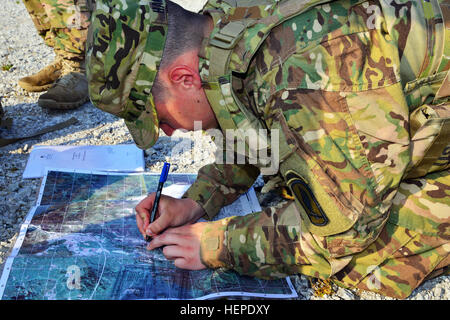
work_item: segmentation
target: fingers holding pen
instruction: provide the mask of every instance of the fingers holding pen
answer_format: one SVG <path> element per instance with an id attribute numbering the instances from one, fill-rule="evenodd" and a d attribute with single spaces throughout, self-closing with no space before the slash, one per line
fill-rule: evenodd
<path id="1" fill-rule="evenodd" d="M 181 227 L 168 229 L 163 233 L 154 237 L 147 247 L 147 249 L 152 250 L 159 247 L 163 247 L 163 253 L 166 258 L 174 261 L 175 266 L 185 269 L 195 270 L 204 269 L 205 267 L 200 258 L 200 237 L 204 224 L 200 223 Z"/>
<path id="2" fill-rule="evenodd" d="M 139 232 L 145 237 L 145 231 L 149 221 L 149 216 L 147 213 L 143 212 L 136 212 L 136 221 Z"/>
<path id="3" fill-rule="evenodd" d="M 147 246 L 147 250 L 152 250 L 159 247 L 173 245 L 171 246 L 176 245 L 182 247 L 182 243 L 186 241 L 185 236 L 175 233 L 169 231 L 172 229 L 167 229 L 164 233 L 154 236 L 151 241 Z"/>
<path id="4" fill-rule="evenodd" d="M 138 228 L 140 233 L 145 237 L 146 233 L 146 230 L 150 222 L 150 214 L 153 204 L 155 197 L 155 193 L 152 193 L 147 197 L 142 200 L 135 208 L 136 214 L 136 220 Z"/>

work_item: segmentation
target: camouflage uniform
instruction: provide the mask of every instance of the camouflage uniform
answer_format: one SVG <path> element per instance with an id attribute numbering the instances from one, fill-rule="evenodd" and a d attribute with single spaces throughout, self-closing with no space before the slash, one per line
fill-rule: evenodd
<path id="1" fill-rule="evenodd" d="M 267 1 L 251 7 L 235 7 L 222 0 L 211 0 L 202 12 L 213 17 L 215 27 L 209 40 L 201 50 L 199 71 L 204 84 L 204 89 L 222 131 L 229 129 L 269 129 L 279 133 L 279 140 L 267 147 L 272 150 L 279 146 L 279 169 L 267 182 L 273 187 L 289 186 L 296 199 L 243 217 L 233 217 L 209 223 L 201 237 L 201 259 L 207 266 L 229 268 L 244 274 L 266 278 L 282 277 L 298 273 L 334 281 L 340 285 L 366 289 L 399 298 L 407 297 L 425 278 L 437 274 L 449 265 L 449 239 L 450 185 L 448 150 L 449 120 L 449 18 L 448 1 L 397 0 L 390 2 L 348 0 L 332 1 Z M 131 0 L 113 0 L 99 5 L 93 20 L 93 36 L 87 56 L 87 71 L 91 100 L 97 107 L 124 118 L 137 145 L 144 149 L 152 146 L 158 137 L 158 122 L 151 91 L 167 30 L 164 1 L 142 2 L 137 15 Z M 263 164 L 215 164 L 202 167 L 196 181 L 184 196 L 199 202 L 210 218 L 250 187 L 263 168 Z"/>
<path id="2" fill-rule="evenodd" d="M 43 108 L 67 110 L 77 108 L 89 100 L 87 80 L 85 76 L 85 48 L 90 18 L 95 0 L 24 0 L 25 5 L 39 33 L 43 38 L 45 43 L 54 49 L 56 56 L 55 61 L 34 74 L 19 79 L 18 84 L 24 89 L 31 92 L 38 92 L 49 90 L 38 98 L 38 105 Z"/>
<path id="3" fill-rule="evenodd" d="M 91 6 L 93 2 L 92 0 L 23 0 L 24 3 L 39 33 L 43 38 L 45 43 L 49 46 L 54 48 L 56 54 L 64 59 L 73 60 L 84 60 L 85 52 L 85 46 L 89 24 L 90 14 L 92 10 Z"/>
<path id="4" fill-rule="evenodd" d="M 210 267 L 232 268 L 243 274 L 269 278 L 299 273 L 324 279 L 331 278 L 343 286 L 361 288 L 397 298 L 405 298 L 433 271 L 449 265 L 450 237 L 449 223 L 450 201 L 450 177 L 448 167 L 450 110 L 448 105 L 449 83 L 449 26 L 448 3 L 401 0 L 389 3 L 373 1 L 337 1 L 317 6 L 284 22 L 272 30 L 250 61 L 245 55 L 251 52 L 258 35 L 245 34 L 230 56 L 227 68 L 242 73 L 229 79 L 220 76 L 215 84 L 209 75 L 216 48 L 212 45 L 205 48 L 200 70 L 204 81 L 210 84 L 205 89 L 222 130 L 250 127 L 254 120 L 242 111 L 244 106 L 262 122 L 261 127 L 280 130 L 280 166 L 278 186 L 290 186 L 297 200 L 244 217 L 234 217 L 211 223 L 202 237 L 202 261 Z M 221 207 L 231 202 L 251 185 L 259 172 L 254 165 L 210 165 L 201 168 L 197 180 L 184 196 L 196 200 L 212 218 Z M 216 27 L 211 38 L 230 22 L 243 17 L 259 19 L 267 14 L 261 8 L 233 8 L 209 2 Z M 432 114 L 438 111 L 440 134 L 447 134 L 431 162 L 423 160 L 431 154 L 429 137 L 434 140 L 437 134 L 426 133 L 413 113 Z M 242 104 L 236 107 L 226 90 L 227 81 Z M 222 97 L 214 95 L 212 87 L 221 87 Z M 226 13 L 218 14 L 223 7 Z"/>

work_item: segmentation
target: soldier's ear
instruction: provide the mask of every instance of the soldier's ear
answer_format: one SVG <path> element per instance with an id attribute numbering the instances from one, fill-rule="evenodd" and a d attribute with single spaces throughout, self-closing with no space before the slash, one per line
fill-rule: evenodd
<path id="1" fill-rule="evenodd" d="M 186 65 L 175 65 L 168 69 L 168 78 L 172 86 L 176 86 L 180 89 L 197 89 L 201 88 L 201 80 L 199 75 L 197 71 Z"/>

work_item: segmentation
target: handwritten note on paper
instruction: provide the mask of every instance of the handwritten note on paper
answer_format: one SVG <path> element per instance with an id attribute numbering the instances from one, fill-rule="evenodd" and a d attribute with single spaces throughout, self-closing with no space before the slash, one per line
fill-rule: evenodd
<path id="1" fill-rule="evenodd" d="M 133 144 L 124 144 L 122 145 L 72 146 L 34 146 L 31 152 L 25 169 L 23 174 L 23 178 L 38 178 L 44 175 L 46 167 L 70 169 L 76 169 L 106 171 L 127 172 L 144 171 L 145 166 L 143 150 L 139 149 Z"/>

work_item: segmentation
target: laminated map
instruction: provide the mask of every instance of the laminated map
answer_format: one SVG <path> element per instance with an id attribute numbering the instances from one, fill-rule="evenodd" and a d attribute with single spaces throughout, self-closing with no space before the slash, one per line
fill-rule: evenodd
<path id="1" fill-rule="evenodd" d="M 15 244 L 3 267 L 0 283 L 0 299 L 7 300 L 27 299 L 46 300 L 91 300 L 154 299 L 212 299 L 226 296 L 231 297 L 243 296 L 273 298 L 296 298 L 297 294 L 289 278 L 266 280 L 240 275 L 233 271 L 221 269 L 208 269 L 196 271 L 183 270 L 174 266 L 173 262 L 165 258 L 161 249 L 147 250 L 145 242 L 136 225 L 134 207 L 150 193 L 156 191 L 160 174 L 144 173 L 114 173 L 48 169 L 43 178 L 36 205 L 31 209 L 22 225 Z M 236 215 L 244 215 L 261 210 L 253 187 L 232 204 L 222 209 L 215 219 Z M 178 198 L 195 180 L 196 174 L 169 174 L 163 192 Z"/>

